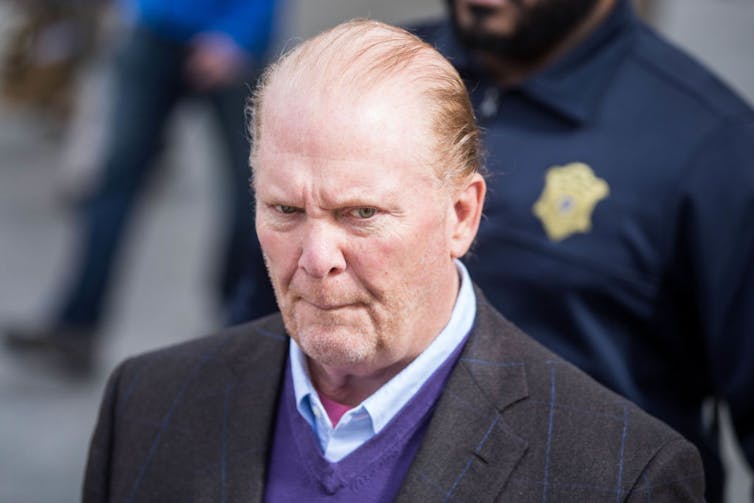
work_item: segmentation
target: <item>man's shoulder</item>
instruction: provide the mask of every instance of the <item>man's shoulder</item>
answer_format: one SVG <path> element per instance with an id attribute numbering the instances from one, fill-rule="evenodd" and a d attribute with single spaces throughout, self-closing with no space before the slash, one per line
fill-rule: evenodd
<path id="1" fill-rule="evenodd" d="M 498 485 L 487 489 L 502 501 L 540 498 L 544 487 L 549 499 L 556 501 L 620 501 L 639 496 L 658 501 L 702 501 L 703 471 L 699 455 L 695 448 L 678 434 L 625 399 L 610 391 L 524 334 L 487 303 L 477 289 L 478 306 L 476 324 L 437 408 L 414 472 L 411 488 L 412 496 L 426 489 L 427 472 L 432 472 L 433 489 L 444 479 L 456 481 L 451 489 L 460 499 L 479 500 L 486 487 L 473 482 L 473 470 L 484 470 Z M 475 454 L 470 458 L 465 457 L 470 449 Z"/>
<path id="2" fill-rule="evenodd" d="M 718 77 L 714 71 L 699 61 L 693 56 L 649 27 L 641 24 L 636 31 L 635 41 L 631 54 L 634 61 L 650 76 L 670 91 L 697 104 L 712 116 L 724 119 L 754 119 L 754 113 L 749 105 L 726 83 Z"/>
<path id="3" fill-rule="evenodd" d="M 232 466 L 244 468 L 244 482 L 263 466 L 288 347 L 279 316 L 271 316 L 254 322 L 222 330 L 214 334 L 129 358 L 113 372 L 106 388 L 90 453 L 85 499 L 99 500 L 109 493 L 108 500 L 132 499 L 138 488 L 140 500 L 175 501 L 190 499 L 202 482 L 213 488 L 218 472 L 210 469 L 214 454 L 223 453 L 223 460 L 239 460 Z M 215 499 L 205 494 L 207 500 Z"/>
<path id="4" fill-rule="evenodd" d="M 488 304 L 483 309 L 493 321 L 491 325 L 497 325 L 502 333 L 503 343 L 511 346 L 516 355 L 511 360 L 519 362 L 526 381 L 527 396 L 518 407 L 512 407 L 509 414 L 503 414 L 511 421 L 533 427 L 533 417 L 560 422 L 554 426 L 561 432 L 561 441 L 584 445 L 599 443 L 600 438 L 618 438 L 630 428 L 632 441 L 631 447 L 650 454 L 667 442 L 679 441 L 685 443 L 683 437 L 659 420 L 648 414 L 635 404 L 604 386 L 575 366 L 551 351 L 513 325 Z M 587 438 L 582 436 L 589 431 Z"/>
<path id="5" fill-rule="evenodd" d="M 280 315 L 276 313 L 254 321 L 222 329 L 214 333 L 133 356 L 121 363 L 114 373 L 123 381 L 131 382 L 129 388 L 139 381 L 148 381 L 152 383 L 161 383 L 180 382 L 188 378 L 190 374 L 203 375 L 225 372 L 250 361 L 268 361 L 286 352 L 288 339 Z"/>

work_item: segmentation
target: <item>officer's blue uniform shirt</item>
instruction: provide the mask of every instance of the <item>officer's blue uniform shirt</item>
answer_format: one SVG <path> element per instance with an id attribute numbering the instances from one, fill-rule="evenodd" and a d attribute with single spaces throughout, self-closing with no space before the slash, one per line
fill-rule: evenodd
<path id="1" fill-rule="evenodd" d="M 754 116 L 749 108 L 706 70 L 637 21 L 627 2 L 620 2 L 604 24 L 583 43 L 552 65 L 515 88 L 499 89 L 458 45 L 447 22 L 417 27 L 415 31 L 449 57 L 466 81 L 482 130 L 490 178 L 484 218 L 473 250 L 466 262 L 472 278 L 496 306 L 524 330 L 618 392 L 673 426 L 700 447 L 707 466 L 710 496 L 720 491 L 722 480 L 714 434 L 705 433 L 702 402 L 712 394 L 729 401 L 737 432 L 750 463 L 754 466 Z"/>

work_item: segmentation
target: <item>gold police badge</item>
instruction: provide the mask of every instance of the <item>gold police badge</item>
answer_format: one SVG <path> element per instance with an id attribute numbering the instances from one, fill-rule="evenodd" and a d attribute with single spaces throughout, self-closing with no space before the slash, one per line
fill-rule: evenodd
<path id="1" fill-rule="evenodd" d="M 583 163 L 576 162 L 563 166 L 553 166 L 546 173 L 545 188 L 533 207 L 533 212 L 541 221 L 547 235 L 551 241 L 560 241 L 577 232 L 587 233 L 591 228 L 591 215 L 597 203 L 609 195 L 609 187 L 606 181 L 595 176 L 591 168 Z"/>

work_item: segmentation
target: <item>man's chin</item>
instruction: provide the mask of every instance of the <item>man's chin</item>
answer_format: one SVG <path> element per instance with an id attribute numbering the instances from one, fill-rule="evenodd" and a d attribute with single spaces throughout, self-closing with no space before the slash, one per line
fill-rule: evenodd
<path id="1" fill-rule="evenodd" d="M 336 327 L 324 325 L 315 325 L 299 329 L 296 341 L 307 356 L 323 366 L 343 368 L 356 366 L 366 360 L 370 352 L 368 338 L 363 331 L 355 330 L 345 327 Z"/>

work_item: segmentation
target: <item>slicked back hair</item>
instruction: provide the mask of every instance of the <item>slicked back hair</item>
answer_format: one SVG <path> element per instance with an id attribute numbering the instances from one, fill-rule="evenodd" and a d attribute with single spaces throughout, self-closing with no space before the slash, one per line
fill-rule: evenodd
<path id="1" fill-rule="evenodd" d="M 460 185 L 475 173 L 482 171 L 482 157 L 478 129 L 466 88 L 456 70 L 442 55 L 429 45 L 405 30 L 374 20 L 356 19 L 341 24 L 302 43 L 271 64 L 263 74 L 250 100 L 247 113 L 251 117 L 250 130 L 252 141 L 251 163 L 253 168 L 256 157 L 256 150 L 263 140 L 262 110 L 270 90 L 282 91 L 283 96 L 306 96 L 308 100 L 335 100 L 327 103 L 342 102 L 345 95 L 350 94 L 355 97 L 386 85 L 401 85 L 421 99 L 421 109 L 426 111 L 433 136 L 433 160 L 435 173 L 440 181 L 451 186 Z"/>

